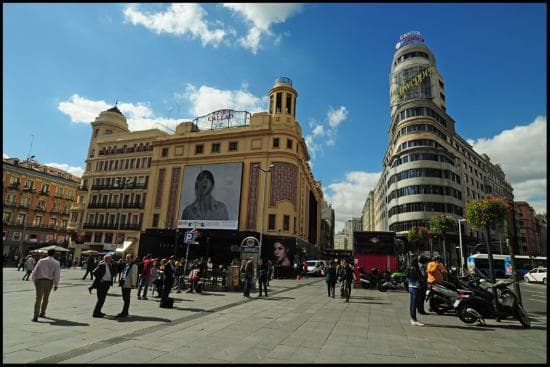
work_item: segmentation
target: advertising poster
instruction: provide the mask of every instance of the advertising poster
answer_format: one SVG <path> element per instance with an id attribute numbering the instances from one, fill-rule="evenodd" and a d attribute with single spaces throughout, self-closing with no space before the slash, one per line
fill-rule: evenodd
<path id="1" fill-rule="evenodd" d="M 201 165 L 189 165 L 184 167 L 183 186 L 179 211 L 178 228 L 189 228 L 216 229 L 237 230 L 238 226 L 241 193 L 242 171 L 242 162 L 234 163 L 209 164 Z"/>
<path id="2" fill-rule="evenodd" d="M 299 263 L 299 256 L 301 255 L 296 252 L 296 241 L 294 238 L 280 237 L 267 237 L 263 236 L 262 257 L 267 260 L 271 260 L 274 266 L 275 276 L 277 278 L 284 278 L 292 276 L 294 269 L 294 262 Z"/>

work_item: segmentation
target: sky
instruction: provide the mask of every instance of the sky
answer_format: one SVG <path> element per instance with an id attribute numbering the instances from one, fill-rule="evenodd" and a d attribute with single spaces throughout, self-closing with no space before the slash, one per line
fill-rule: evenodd
<path id="1" fill-rule="evenodd" d="M 480 153 L 487 153 L 493 162 L 500 164 L 514 190 L 515 200 L 527 201 L 538 213 L 546 212 L 547 74 L 546 4 L 437 4 L 299 3 L 269 4 L 208 3 L 150 4 L 3 4 L 3 156 L 24 159 L 34 154 L 36 160 L 81 176 L 91 135 L 91 123 L 99 113 L 118 103 L 132 131 L 153 128 L 169 131 L 180 123 L 222 108 L 255 112 L 268 110 L 267 94 L 277 77 L 289 77 L 298 93 L 296 116 L 309 149 L 313 177 L 321 182 L 325 198 L 335 210 L 337 232 L 350 217 L 359 217 L 369 191 L 373 188 L 381 174 L 383 157 L 388 146 L 389 109 L 389 72 L 399 35 L 411 31 L 419 31 L 436 59 L 436 66 L 445 81 L 447 112 L 456 122 L 456 131 Z"/>

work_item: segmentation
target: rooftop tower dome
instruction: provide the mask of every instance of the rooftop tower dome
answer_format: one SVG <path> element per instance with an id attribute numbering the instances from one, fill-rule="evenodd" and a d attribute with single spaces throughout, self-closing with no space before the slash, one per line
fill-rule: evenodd
<path id="1" fill-rule="evenodd" d="M 290 122 L 294 122 L 296 115 L 296 99 L 298 95 L 297 91 L 293 88 L 291 79 L 286 77 L 280 77 L 275 80 L 275 84 L 269 92 L 270 103 L 269 110 L 270 115 L 275 118 L 275 121 Z"/>

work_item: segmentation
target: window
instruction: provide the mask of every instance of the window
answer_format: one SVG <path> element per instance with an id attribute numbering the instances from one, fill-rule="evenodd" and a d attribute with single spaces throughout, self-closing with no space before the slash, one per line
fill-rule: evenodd
<path id="1" fill-rule="evenodd" d="M 287 139 L 287 147 L 288 149 L 292 149 L 293 145 L 293 143 L 292 139 Z"/>
<path id="2" fill-rule="evenodd" d="M 275 221 L 276 217 L 275 214 L 269 214 L 269 220 L 268 229 L 271 230 L 275 230 Z"/>
<path id="3" fill-rule="evenodd" d="M 63 188 L 61 187 L 57 187 L 56 191 L 56 195 L 58 196 L 62 196 L 63 192 Z"/>
<path id="4" fill-rule="evenodd" d="M 286 96 L 286 100 L 285 111 L 286 113 L 291 114 L 291 110 L 292 96 L 291 94 L 287 94 Z"/>
<path id="5" fill-rule="evenodd" d="M 49 191 L 49 185 L 47 184 L 43 184 L 42 187 L 41 192 L 47 194 Z"/>
<path id="6" fill-rule="evenodd" d="M 20 241 L 21 237 L 21 232 L 13 232 L 12 236 L 12 240 L 15 241 Z"/>
<path id="7" fill-rule="evenodd" d="M 20 225 L 24 225 L 26 222 L 26 215 L 24 214 L 18 214 L 17 220 L 16 224 Z"/>
<path id="8" fill-rule="evenodd" d="M 162 157 L 166 157 L 168 156 L 168 152 L 169 148 L 167 147 L 163 148 L 162 149 L 161 155 Z"/>
<path id="9" fill-rule="evenodd" d="M 270 98 L 269 112 L 272 113 L 273 113 L 273 95 L 271 95 Z"/>
<path id="10" fill-rule="evenodd" d="M 220 143 L 213 143 L 212 146 L 212 153 L 220 153 Z"/>
<path id="11" fill-rule="evenodd" d="M 9 212 L 3 212 L 3 222 L 8 222 L 10 221 L 11 213 Z"/>
<path id="12" fill-rule="evenodd" d="M 283 223 L 283 230 L 288 231 L 289 231 L 289 225 L 290 217 L 288 215 L 284 215 L 283 220 L 284 218 Z"/>
<path id="13" fill-rule="evenodd" d="M 94 234 L 94 242 L 99 243 L 101 243 L 102 239 L 102 232 L 97 232 L 95 233 Z"/>
<path id="14" fill-rule="evenodd" d="M 158 227 L 159 219 L 159 214 L 154 214 L 153 216 L 152 227 L 154 228 Z"/>
<path id="15" fill-rule="evenodd" d="M 42 221 L 42 216 L 35 216 L 33 220 L 33 221 L 32 225 L 36 227 L 41 225 Z"/>
<path id="16" fill-rule="evenodd" d="M 195 146 L 195 154 L 202 154 L 203 152 L 204 147 L 203 144 L 198 144 L 196 145 Z"/>
<path id="17" fill-rule="evenodd" d="M 279 138 L 273 138 L 273 148 L 278 148 L 279 146 Z"/>
<path id="18" fill-rule="evenodd" d="M 238 149 L 238 142 L 229 142 L 229 151 L 237 151 Z"/>
<path id="19" fill-rule="evenodd" d="M 276 113 L 281 113 L 282 106 L 282 94 L 283 93 L 279 92 L 277 93 L 276 94 Z"/>

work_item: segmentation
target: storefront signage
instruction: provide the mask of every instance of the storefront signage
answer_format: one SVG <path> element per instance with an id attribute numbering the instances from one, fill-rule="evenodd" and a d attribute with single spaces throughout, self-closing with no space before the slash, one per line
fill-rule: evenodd
<path id="1" fill-rule="evenodd" d="M 396 97 L 398 98 L 403 94 L 407 92 L 408 90 L 414 86 L 420 85 L 425 78 L 435 72 L 435 68 L 433 65 L 421 71 L 412 78 L 398 87 L 392 94 L 396 94 Z"/>
<path id="2" fill-rule="evenodd" d="M 410 31 L 400 36 L 400 40 L 395 46 L 396 50 L 415 41 L 424 42 L 424 39 L 419 31 Z"/>
<path id="3" fill-rule="evenodd" d="M 205 130 L 244 126 L 249 124 L 251 115 L 250 112 L 244 111 L 237 111 L 229 109 L 220 109 L 203 116 L 198 117 L 193 121 L 201 130 Z"/>

